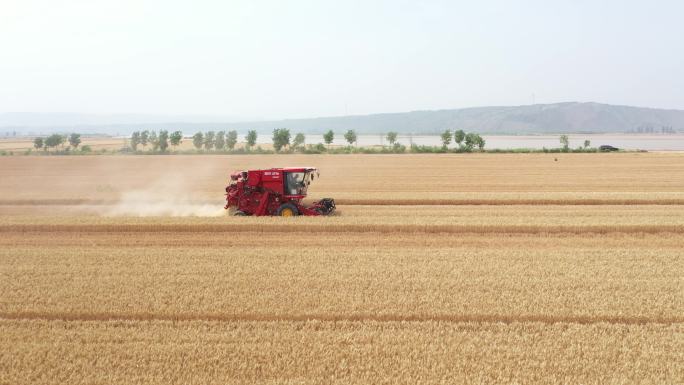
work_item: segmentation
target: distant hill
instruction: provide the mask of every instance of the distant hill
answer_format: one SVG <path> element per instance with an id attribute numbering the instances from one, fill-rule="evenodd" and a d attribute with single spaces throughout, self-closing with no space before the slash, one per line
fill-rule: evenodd
<path id="1" fill-rule="evenodd" d="M 570 102 L 566 103 L 502 107 L 486 107 L 414 112 L 377 114 L 358 116 L 331 117 L 260 122 L 238 123 L 226 125 L 231 128 L 246 129 L 252 128 L 261 131 L 269 131 L 274 128 L 285 127 L 297 131 L 321 133 L 329 129 L 339 132 L 344 130 L 353 129 L 360 133 L 383 133 L 391 130 L 401 133 L 428 134 L 441 132 L 446 129 L 462 129 L 466 131 L 490 134 L 594 133 L 613 133 L 653 131 L 661 132 L 662 128 L 677 131 L 684 131 L 684 111 L 608 105 L 607 104 Z"/>
<path id="2" fill-rule="evenodd" d="M 64 114 L 53 120 L 45 114 L 0 114 L 0 133 L 15 130 L 21 133 L 53 131 L 76 131 L 84 133 L 114 133 L 127 134 L 138 129 L 157 129 L 182 130 L 187 134 L 200 130 L 224 130 L 235 129 L 241 132 L 251 129 L 264 133 L 284 127 L 294 131 L 308 133 L 322 133 L 330 129 L 338 132 L 353 129 L 362 134 L 374 134 L 395 131 L 400 133 L 429 134 L 438 133 L 446 129 L 457 129 L 488 134 L 601 133 L 650 132 L 684 132 L 684 111 L 587 103 L 568 102 L 564 103 L 520 106 L 486 107 L 349 116 L 278 120 L 273 121 L 227 122 L 215 117 L 192 116 L 184 117 L 172 117 L 141 115 L 113 115 L 105 116 Z"/>

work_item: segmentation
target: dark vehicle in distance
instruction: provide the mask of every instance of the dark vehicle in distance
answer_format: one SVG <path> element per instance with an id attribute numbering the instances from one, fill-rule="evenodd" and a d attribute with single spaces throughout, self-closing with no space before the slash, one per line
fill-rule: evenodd
<path id="1" fill-rule="evenodd" d="M 620 151 L 618 150 L 620 149 L 610 145 L 602 145 L 599 147 L 599 151 L 604 152 L 605 152 Z"/>

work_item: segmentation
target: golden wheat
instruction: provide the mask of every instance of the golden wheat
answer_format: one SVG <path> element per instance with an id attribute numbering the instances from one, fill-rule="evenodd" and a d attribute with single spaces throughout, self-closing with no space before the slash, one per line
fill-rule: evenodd
<path id="1" fill-rule="evenodd" d="M 333 156 L 99 157 L 9 158 L 0 160 L 0 384 L 47 383 L 293 383 L 676 383 L 684 381 L 681 352 L 684 348 L 684 157 L 679 154 L 598 154 L 525 155 Z M 103 216 L 126 190 L 148 188 L 160 197 L 181 193 L 192 202 L 216 201 L 219 208 L 226 171 L 286 163 L 318 165 L 324 173 L 311 187 L 312 195 L 338 197 L 340 215 L 324 218 L 148 217 Z M 173 187 L 154 180 L 154 175 L 172 176 L 185 174 L 187 183 Z"/>
<path id="2" fill-rule="evenodd" d="M 683 284 L 680 279 L 684 251 L 677 246 L 682 235 L 662 247 L 658 236 L 632 240 L 628 248 L 614 244 L 610 249 L 597 249 L 592 244 L 556 246 L 548 241 L 548 236 L 527 237 L 524 249 L 497 245 L 499 234 L 480 235 L 485 246 L 460 244 L 458 237 L 451 239 L 451 245 L 423 240 L 414 245 L 405 242 L 399 246 L 368 247 L 378 237 L 402 237 L 400 233 L 366 234 L 366 246 L 354 245 L 328 247 L 319 240 L 316 246 L 308 245 L 308 233 L 283 233 L 266 238 L 254 233 L 210 233 L 216 240 L 207 240 L 205 245 L 171 245 L 175 232 L 148 233 L 126 232 L 90 247 L 71 239 L 81 233 L 66 232 L 28 236 L 24 240 L 38 242 L 43 239 L 49 242 L 49 246 L 5 245 L 0 253 L 5 278 L 0 284 L 4 300 L 0 305 L 0 315 L 14 317 L 56 314 L 55 318 L 92 314 L 96 317 L 204 318 L 223 317 L 227 319 L 293 317 L 343 319 L 386 317 L 390 319 L 437 318 L 511 320 L 545 319 L 563 321 L 631 319 L 635 321 L 678 322 L 684 312 Z M 170 241 L 157 247 L 145 247 L 145 240 L 154 237 Z M 312 236 L 343 237 L 340 233 L 317 233 Z M 442 238 L 444 233 L 412 238 Z"/>
<path id="3" fill-rule="evenodd" d="M 684 349 L 684 330 L 681 325 L 647 325 L 514 323 L 376 322 L 322 322 L 316 321 L 258 322 L 156 321 L 148 322 L 112 321 L 107 322 L 59 321 L 0 321 L 5 346 L 0 354 L 0 367 L 10 369 L 0 372 L 0 383 L 84 384 L 89 383 L 183 383 L 194 384 L 295 383 L 299 384 L 400 383 L 422 384 L 445 383 L 673 383 L 684 378 L 680 352 Z"/>

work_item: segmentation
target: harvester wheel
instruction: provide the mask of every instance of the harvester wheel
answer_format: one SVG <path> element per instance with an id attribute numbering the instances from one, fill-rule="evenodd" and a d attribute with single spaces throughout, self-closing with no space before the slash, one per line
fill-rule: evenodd
<path id="1" fill-rule="evenodd" d="M 296 206 L 290 203 L 285 203 L 280 206 L 277 210 L 276 215 L 286 217 L 295 216 L 300 215 Z"/>
<path id="2" fill-rule="evenodd" d="M 232 215 L 237 216 L 246 216 L 246 213 L 242 211 L 239 210 L 237 211 Z"/>

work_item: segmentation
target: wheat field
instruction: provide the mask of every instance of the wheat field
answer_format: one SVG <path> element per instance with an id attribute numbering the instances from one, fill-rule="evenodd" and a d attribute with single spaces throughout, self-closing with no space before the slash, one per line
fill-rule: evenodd
<path id="1" fill-rule="evenodd" d="M 185 384 L 516 383 L 683 383 L 684 371 L 684 153 L 627 153 L 623 154 L 514 154 L 342 156 L 162 156 L 20 157 L 0 158 L 0 384 L 107 384 L 116 383 Z M 325 218 L 250 218 L 225 216 L 220 205 L 227 174 L 235 169 L 296 165 L 317 166 L 322 176 L 311 185 L 310 198 L 335 197 L 339 214 Z"/>

